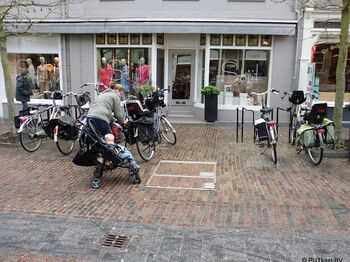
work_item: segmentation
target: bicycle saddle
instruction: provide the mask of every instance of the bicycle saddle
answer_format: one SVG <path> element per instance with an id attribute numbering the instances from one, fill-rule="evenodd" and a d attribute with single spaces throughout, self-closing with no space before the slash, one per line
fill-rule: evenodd
<path id="1" fill-rule="evenodd" d="M 264 107 L 266 108 L 261 108 L 260 111 L 262 114 L 266 114 L 272 112 L 273 110 L 273 108 Z"/>

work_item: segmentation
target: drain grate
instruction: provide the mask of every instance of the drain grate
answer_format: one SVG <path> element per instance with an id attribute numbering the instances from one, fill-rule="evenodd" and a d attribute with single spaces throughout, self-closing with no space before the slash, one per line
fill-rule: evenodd
<path id="1" fill-rule="evenodd" d="M 115 247 L 121 249 L 125 249 L 127 245 L 129 240 L 128 236 L 124 235 L 112 234 L 108 234 L 102 243 L 102 246 L 107 247 Z"/>

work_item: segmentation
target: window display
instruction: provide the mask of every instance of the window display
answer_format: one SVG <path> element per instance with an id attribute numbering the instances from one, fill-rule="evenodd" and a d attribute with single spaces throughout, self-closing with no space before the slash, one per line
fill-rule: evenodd
<path id="1" fill-rule="evenodd" d="M 268 82 L 268 69 L 270 57 L 270 51 L 266 50 L 259 50 L 215 49 L 211 49 L 210 55 L 209 76 L 209 84 L 217 86 L 221 91 L 219 97 L 219 103 L 227 105 L 243 105 L 247 104 L 256 105 L 260 105 L 258 100 L 247 101 L 247 93 L 252 91 L 257 92 L 263 92 L 267 90 Z"/>
<path id="2" fill-rule="evenodd" d="M 29 71 L 28 80 L 32 88 L 33 93 L 31 96 L 32 99 L 42 99 L 49 98 L 49 96 L 39 95 L 44 91 L 52 91 L 61 89 L 60 82 L 60 77 L 59 58 L 58 54 L 8 54 L 9 65 L 13 81 L 13 85 L 15 88 L 15 83 L 16 77 L 22 73 L 25 69 Z"/>
<path id="3" fill-rule="evenodd" d="M 126 90 L 128 90 L 130 94 L 135 94 L 137 88 L 139 88 L 143 85 L 152 83 L 151 68 L 151 48 L 97 48 L 97 69 L 98 67 L 97 77 L 100 81 L 105 80 L 104 84 L 108 86 L 111 81 L 122 84 Z"/>

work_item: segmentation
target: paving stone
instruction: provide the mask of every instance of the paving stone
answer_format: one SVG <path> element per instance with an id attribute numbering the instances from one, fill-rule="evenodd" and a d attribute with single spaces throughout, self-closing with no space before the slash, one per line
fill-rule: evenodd
<path id="1" fill-rule="evenodd" d="M 165 256 L 169 257 L 172 255 L 179 255 L 183 240 L 183 238 L 173 237 L 164 237 L 162 240 L 161 244 L 158 255 L 159 253 L 161 256 Z"/>

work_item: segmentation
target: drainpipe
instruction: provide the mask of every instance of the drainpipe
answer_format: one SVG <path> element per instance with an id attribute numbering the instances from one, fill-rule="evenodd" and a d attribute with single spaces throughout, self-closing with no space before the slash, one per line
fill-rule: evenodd
<path id="1" fill-rule="evenodd" d="M 297 91 L 298 87 L 297 85 L 298 83 L 297 78 L 298 74 L 298 70 L 300 67 L 299 61 L 300 51 L 301 41 L 302 43 L 300 28 L 299 24 L 303 16 L 303 12 L 300 12 L 299 8 L 298 10 L 298 0 L 295 0 L 294 9 L 295 12 L 297 16 L 297 33 L 295 58 L 294 67 L 294 68 L 292 89 Z"/>

